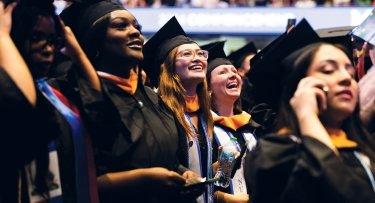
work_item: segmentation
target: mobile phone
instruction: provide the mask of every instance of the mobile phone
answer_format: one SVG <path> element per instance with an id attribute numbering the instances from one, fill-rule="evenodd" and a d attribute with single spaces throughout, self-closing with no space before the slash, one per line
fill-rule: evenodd
<path id="1" fill-rule="evenodd" d="M 219 179 L 217 178 L 215 178 L 209 179 L 204 178 L 202 179 L 185 184 L 185 185 L 180 191 L 180 195 L 183 195 L 187 197 L 195 199 L 205 191 L 206 185 L 213 183 Z"/>
<path id="2" fill-rule="evenodd" d="M 202 179 L 195 181 L 194 181 L 190 183 L 185 184 L 185 188 L 188 187 L 186 188 L 191 187 L 196 187 L 200 185 L 204 185 L 208 184 L 213 183 L 219 180 L 219 178 L 213 178 L 209 179 L 203 178 Z"/>
<path id="3" fill-rule="evenodd" d="M 319 113 L 323 112 L 322 102 L 323 102 L 321 98 L 317 97 L 317 103 L 318 105 Z M 327 86 L 322 86 L 324 87 L 319 87 L 319 89 L 321 89 L 324 93 L 324 98 L 325 96 L 327 100 L 327 95 L 329 90 Z"/>

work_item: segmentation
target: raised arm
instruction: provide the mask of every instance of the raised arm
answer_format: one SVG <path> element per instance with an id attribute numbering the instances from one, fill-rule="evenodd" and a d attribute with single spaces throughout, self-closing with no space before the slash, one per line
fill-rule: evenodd
<path id="1" fill-rule="evenodd" d="M 16 3 L 13 3 L 4 8 L 4 3 L 0 1 L 0 68 L 3 68 L 10 77 L 32 105 L 35 106 L 36 102 L 36 92 L 32 76 L 24 60 L 19 52 L 10 36 L 10 33 L 12 21 L 12 12 L 16 5 Z"/>
<path id="2" fill-rule="evenodd" d="M 323 81 L 313 77 L 307 77 L 301 80 L 293 97 L 291 98 L 290 103 L 297 117 L 299 124 L 300 130 L 302 135 L 312 137 L 318 140 L 334 151 L 338 155 L 338 151 L 332 142 L 327 131 L 323 125 L 319 118 L 319 112 L 325 110 L 327 107 L 327 99 L 324 92 L 323 87 L 325 86 Z"/>
<path id="3" fill-rule="evenodd" d="M 60 21 L 62 25 L 64 32 L 66 44 L 66 49 L 65 53 L 72 59 L 73 63 L 74 63 L 81 67 L 83 74 L 94 89 L 100 92 L 102 91 L 99 78 L 97 75 L 95 70 L 93 66 L 79 44 L 75 36 L 72 31 L 69 27 L 64 25 L 62 21 Z"/>

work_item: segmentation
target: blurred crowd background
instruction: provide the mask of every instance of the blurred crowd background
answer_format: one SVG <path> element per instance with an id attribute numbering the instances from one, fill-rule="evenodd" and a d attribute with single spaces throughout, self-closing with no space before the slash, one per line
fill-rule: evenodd
<path id="1" fill-rule="evenodd" d="M 127 7 L 161 7 L 165 6 L 186 7 L 201 7 L 210 8 L 219 7 L 223 8 L 228 7 L 246 7 L 261 6 L 280 7 L 287 6 L 304 7 L 327 6 L 367 6 L 374 5 L 375 0 L 117 0 L 122 4 Z"/>

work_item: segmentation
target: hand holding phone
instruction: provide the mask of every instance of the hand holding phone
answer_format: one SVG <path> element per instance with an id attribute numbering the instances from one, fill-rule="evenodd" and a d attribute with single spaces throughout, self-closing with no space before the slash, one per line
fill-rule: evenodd
<path id="1" fill-rule="evenodd" d="M 186 185 L 181 189 L 180 194 L 186 196 L 190 196 L 196 197 L 200 196 L 204 192 L 207 185 L 215 182 L 219 179 L 217 178 L 208 179 L 204 178 L 200 178 L 202 179 L 198 179 L 192 180 L 188 183 L 184 184 Z"/>
<path id="2" fill-rule="evenodd" d="M 329 95 L 327 91 L 329 91 L 327 87 L 326 82 L 321 79 L 312 76 L 308 76 L 300 80 L 300 81 L 290 101 L 291 106 L 297 117 L 306 118 L 306 116 L 318 116 L 322 112 L 326 110 L 327 106 L 327 95 Z"/>

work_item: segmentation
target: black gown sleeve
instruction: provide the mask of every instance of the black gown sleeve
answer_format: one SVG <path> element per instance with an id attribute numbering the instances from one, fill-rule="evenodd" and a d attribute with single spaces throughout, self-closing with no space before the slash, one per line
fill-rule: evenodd
<path id="1" fill-rule="evenodd" d="M 1 128 L 0 145 L 0 161 L 10 167 L 20 167 L 29 162 L 42 151 L 46 148 L 48 141 L 52 139 L 52 136 L 48 135 L 43 128 L 43 122 L 47 112 L 43 111 L 38 108 L 40 104 L 40 95 L 37 95 L 37 104 L 34 108 L 28 101 L 21 91 L 5 71 L 0 68 L 0 124 Z"/>

